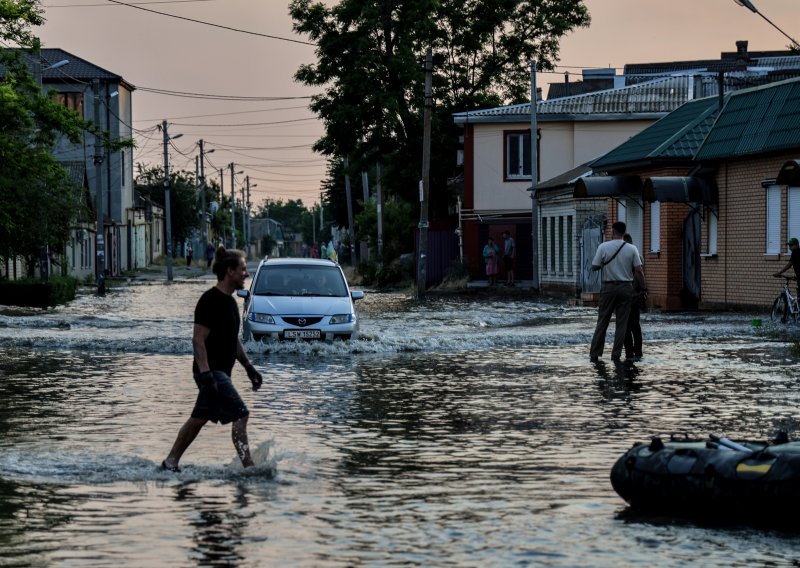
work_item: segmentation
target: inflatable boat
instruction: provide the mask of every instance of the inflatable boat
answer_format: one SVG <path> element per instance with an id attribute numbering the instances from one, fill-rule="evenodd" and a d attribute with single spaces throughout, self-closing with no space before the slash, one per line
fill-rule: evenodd
<path id="1" fill-rule="evenodd" d="M 617 460 L 611 471 L 611 483 L 616 492 L 635 509 L 657 512 L 671 512 L 703 516 L 737 515 L 758 516 L 769 515 L 774 518 L 783 514 L 798 519 L 797 508 L 800 503 L 800 442 L 790 442 L 783 432 L 775 440 L 767 442 L 735 441 L 713 435 L 706 439 L 671 438 L 667 442 L 655 436 L 649 444 L 637 443 Z"/>

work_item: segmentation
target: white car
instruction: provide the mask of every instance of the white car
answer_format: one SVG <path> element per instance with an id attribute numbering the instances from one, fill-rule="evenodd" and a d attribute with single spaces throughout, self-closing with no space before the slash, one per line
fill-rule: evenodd
<path id="1" fill-rule="evenodd" d="M 358 335 L 359 322 L 353 301 L 364 298 L 364 291 L 351 291 L 341 268 L 335 262 L 325 259 L 291 258 L 275 258 L 261 261 L 252 280 L 250 289 L 237 292 L 245 301 L 242 336 L 244 340 L 314 340 L 355 339 Z"/>

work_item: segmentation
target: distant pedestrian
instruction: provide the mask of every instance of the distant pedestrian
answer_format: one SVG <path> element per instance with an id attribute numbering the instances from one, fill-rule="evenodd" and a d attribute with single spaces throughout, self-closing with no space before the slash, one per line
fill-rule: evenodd
<path id="1" fill-rule="evenodd" d="M 516 250 L 515 245 L 515 241 L 511 236 L 509 231 L 504 231 L 502 235 L 504 239 L 504 252 L 503 261 L 507 276 L 506 285 L 511 287 L 515 286 L 514 263 Z"/>
<path id="2" fill-rule="evenodd" d="M 641 359 L 643 355 L 642 344 L 643 346 L 642 332 L 640 320 L 641 307 L 647 297 L 647 290 L 642 290 L 639 281 L 635 280 L 633 285 L 634 287 L 634 294 L 632 299 L 624 345 L 626 359 L 637 360 Z M 625 233 L 623 240 L 627 243 L 633 246 L 631 234 Z M 637 249 L 637 253 L 643 266 L 642 258 Z"/>
<path id="3" fill-rule="evenodd" d="M 495 243 L 493 238 L 490 235 L 487 240 L 487 243 L 484 247 L 482 255 L 485 263 L 485 269 L 489 286 L 493 286 L 497 284 L 497 275 L 499 271 L 499 247 Z"/>
<path id="4" fill-rule="evenodd" d="M 214 258 L 215 252 L 214 246 L 210 243 L 208 243 L 206 248 L 206 252 L 207 268 L 210 268 L 212 262 Z"/>
<path id="5" fill-rule="evenodd" d="M 612 240 L 600 244 L 593 259 L 591 268 L 593 271 L 602 270 L 602 285 L 598 309 L 598 318 L 590 349 L 590 361 L 597 362 L 603 353 L 607 331 L 612 315 L 616 316 L 616 323 L 612 355 L 612 360 L 620 360 L 625 338 L 632 299 L 634 294 L 633 283 L 634 279 L 638 280 L 642 290 L 647 290 L 640 258 L 636 246 L 628 245 L 623 239 L 626 229 L 625 222 L 616 221 L 612 226 Z"/>
<path id="6" fill-rule="evenodd" d="M 193 255 L 193 249 L 191 244 L 189 244 L 187 249 L 186 260 L 186 264 L 187 266 L 191 266 Z"/>

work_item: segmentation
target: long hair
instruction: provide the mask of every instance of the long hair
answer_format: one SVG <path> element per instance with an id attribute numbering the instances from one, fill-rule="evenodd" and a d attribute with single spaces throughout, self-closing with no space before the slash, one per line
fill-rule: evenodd
<path id="1" fill-rule="evenodd" d="M 242 250 L 236 249 L 227 249 L 223 246 L 221 244 L 216 250 L 212 267 L 212 271 L 217 277 L 218 281 L 222 281 L 224 278 L 229 268 L 236 268 L 239 264 L 241 259 L 246 259 L 245 254 Z"/>

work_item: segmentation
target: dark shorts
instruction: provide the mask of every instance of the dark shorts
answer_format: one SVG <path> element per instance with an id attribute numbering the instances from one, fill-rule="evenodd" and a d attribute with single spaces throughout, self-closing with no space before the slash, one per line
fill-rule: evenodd
<path id="1" fill-rule="evenodd" d="M 191 414 L 192 418 L 206 419 L 216 423 L 227 424 L 248 416 L 249 411 L 233 385 L 229 376 L 219 371 L 214 371 L 218 392 L 209 394 L 201 388 L 198 379 L 198 374 L 193 375 L 195 382 L 200 390 L 198 394 L 194 408 Z"/>
<path id="2" fill-rule="evenodd" d="M 514 268 L 514 258 L 510 256 L 504 256 L 504 264 L 505 268 L 507 271 L 515 269 Z"/>

